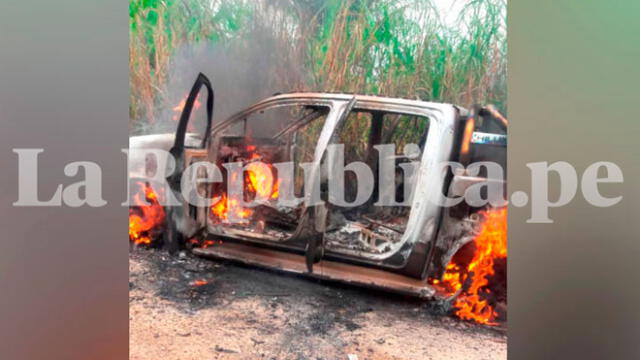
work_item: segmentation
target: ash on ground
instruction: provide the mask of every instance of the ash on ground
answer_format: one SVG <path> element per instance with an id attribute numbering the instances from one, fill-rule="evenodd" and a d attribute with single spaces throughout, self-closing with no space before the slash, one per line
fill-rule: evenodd
<path id="1" fill-rule="evenodd" d="M 430 314 L 427 303 L 411 298 L 330 282 L 325 282 L 277 272 L 239 265 L 235 263 L 198 258 L 186 253 L 174 257 L 160 250 L 139 248 L 130 251 L 130 359 L 137 359 L 291 359 L 346 359 L 350 354 L 362 359 L 506 359 L 506 336 L 499 331 L 448 317 Z"/>

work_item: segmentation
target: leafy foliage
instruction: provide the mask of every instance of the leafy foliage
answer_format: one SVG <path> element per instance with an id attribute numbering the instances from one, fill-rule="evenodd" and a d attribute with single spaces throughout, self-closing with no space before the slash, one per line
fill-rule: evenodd
<path id="1" fill-rule="evenodd" d="M 270 73 L 281 89 L 354 92 L 454 103 L 469 107 L 476 103 L 494 103 L 501 111 L 506 111 L 506 0 L 486 0 L 452 1 L 452 9 L 458 13 L 453 22 L 432 0 L 279 0 L 275 1 L 221 0 L 130 0 L 130 114 L 132 129 L 139 122 L 153 122 L 158 107 L 166 100 L 166 86 L 173 54 L 179 46 L 207 43 L 212 45 L 250 42 L 255 31 L 268 31 L 277 41 L 276 47 L 279 63 Z M 290 72 L 292 64 L 300 68 L 298 72 Z M 295 73 L 305 74 L 291 80 Z"/>

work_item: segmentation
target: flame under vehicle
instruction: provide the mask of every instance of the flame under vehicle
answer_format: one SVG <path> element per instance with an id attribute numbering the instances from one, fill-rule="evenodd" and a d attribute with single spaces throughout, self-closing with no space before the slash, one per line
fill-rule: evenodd
<path id="1" fill-rule="evenodd" d="M 167 225 L 164 231 L 164 244 L 171 250 L 186 248 L 199 256 L 226 259 L 321 278 L 384 289 L 426 298 L 433 298 L 439 294 L 438 284 L 453 256 L 464 257 L 464 249 L 473 239 L 482 220 L 481 208 L 472 207 L 463 202 L 453 207 L 444 207 L 428 199 L 462 196 L 471 185 L 488 181 L 485 173 L 471 176 L 463 171 L 455 173 L 438 165 L 452 160 L 466 165 L 476 161 L 492 161 L 505 166 L 507 120 L 491 107 L 479 107 L 469 110 L 456 105 L 376 96 L 330 93 L 296 93 L 276 94 L 213 126 L 212 121 L 214 91 L 204 75 L 200 75 L 186 100 L 175 135 L 152 135 L 154 146 L 166 146 L 176 158 L 178 171 L 167 179 L 173 192 L 180 194 L 179 181 L 188 165 L 201 161 L 217 164 L 222 171 L 223 179 L 216 183 L 204 183 L 196 189 L 203 197 L 221 199 L 210 206 L 194 206 L 185 202 L 184 206 L 166 208 Z M 284 206 L 278 203 L 279 192 L 287 185 L 298 197 L 302 197 L 307 186 L 318 186 L 322 200 L 329 196 L 327 188 L 329 155 L 327 150 L 330 144 L 344 144 L 344 164 L 359 161 L 367 164 L 374 174 L 374 187 L 371 198 L 358 207 L 341 207 L 326 201 L 321 205 Z M 293 162 L 292 184 L 281 184 L 275 166 L 260 167 L 243 173 L 245 194 L 250 200 L 258 194 L 269 199 L 253 207 L 242 208 L 241 201 L 226 194 L 226 183 L 231 180 L 221 164 L 236 162 L 246 165 L 259 161 L 266 164 Z M 203 85 L 207 90 L 207 128 L 201 137 L 187 132 L 189 119 L 196 99 Z M 398 191 L 394 200 L 404 206 L 376 206 L 382 170 L 394 173 L 393 180 Z M 380 152 L 373 147 L 381 144 L 394 144 L 393 169 L 380 169 Z M 352 202 L 356 194 L 354 173 L 345 171 L 345 199 Z M 301 163 L 311 163 L 305 171 L 317 175 L 318 184 L 305 184 Z M 241 222 L 228 221 L 231 215 L 242 218 Z M 504 184 L 504 179 L 491 179 Z"/>

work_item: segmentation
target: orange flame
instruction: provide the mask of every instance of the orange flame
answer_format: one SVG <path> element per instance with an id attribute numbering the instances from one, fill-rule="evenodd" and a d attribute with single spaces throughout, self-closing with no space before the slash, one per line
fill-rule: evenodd
<path id="1" fill-rule="evenodd" d="M 176 106 L 172 108 L 174 114 L 172 118 L 173 121 L 178 121 L 181 114 L 186 104 L 186 103 L 188 96 L 187 94 Z M 198 98 L 196 97 L 193 107 L 192 111 L 194 112 L 198 110 L 201 106 L 201 104 Z M 193 122 L 189 122 L 188 127 L 188 131 L 191 132 L 195 131 L 194 127 L 193 126 Z"/>
<path id="2" fill-rule="evenodd" d="M 277 199 L 279 194 L 279 187 L 280 183 L 279 179 L 273 186 L 273 168 L 270 163 L 265 166 L 249 166 L 250 169 L 246 171 L 245 182 L 245 188 L 248 192 L 256 194 L 262 198 Z M 211 208 L 211 212 L 220 220 L 227 220 L 230 212 L 240 218 L 246 219 L 253 215 L 253 210 L 242 207 L 240 199 L 234 198 L 229 198 L 225 192 L 220 197 L 220 198 Z M 255 153 L 256 145 L 247 145 L 246 150 L 250 153 L 249 160 L 256 160 L 260 158 L 259 154 Z"/>
<path id="3" fill-rule="evenodd" d="M 150 185 L 140 182 L 138 184 L 144 191 L 144 196 L 149 204 L 145 204 L 141 197 L 143 195 L 139 192 L 134 197 L 134 207 L 129 208 L 129 236 L 131 243 L 138 244 L 150 245 L 153 241 L 151 231 L 163 223 L 165 216 L 163 208 L 159 202 L 156 194 Z"/>
<path id="4" fill-rule="evenodd" d="M 230 212 L 237 217 L 245 219 L 250 217 L 253 212 L 251 209 L 245 208 L 240 205 L 239 199 L 233 198 L 228 199 L 226 193 L 223 193 L 219 200 L 211 207 L 212 213 L 217 217 L 222 220 L 227 220 Z"/>
<path id="5" fill-rule="evenodd" d="M 278 193 L 278 182 L 273 186 L 273 171 L 271 165 L 265 166 L 250 166 L 251 170 L 247 170 L 248 182 L 247 187 L 249 191 L 255 192 L 259 196 L 262 198 L 268 198 L 277 199 Z"/>
<path id="6" fill-rule="evenodd" d="M 448 265 L 441 281 L 434 280 L 433 284 L 442 284 L 453 294 L 461 288 L 469 275 L 473 274 L 469 288 L 455 300 L 454 306 L 457 310 L 455 314 L 462 319 L 470 320 L 487 325 L 497 325 L 496 319 L 498 315 L 493 307 L 486 299 L 491 292 L 486 288 L 489 283 L 489 277 L 495 274 L 494 266 L 496 259 L 507 258 L 507 208 L 483 210 L 484 220 L 477 235 L 474 239 L 475 251 L 471 262 L 464 268 L 460 265 L 452 262 Z"/>
<path id="7" fill-rule="evenodd" d="M 206 285 L 209 283 L 207 280 L 203 279 L 199 279 L 195 280 L 190 283 L 192 285 L 190 286 L 198 287 Z"/>

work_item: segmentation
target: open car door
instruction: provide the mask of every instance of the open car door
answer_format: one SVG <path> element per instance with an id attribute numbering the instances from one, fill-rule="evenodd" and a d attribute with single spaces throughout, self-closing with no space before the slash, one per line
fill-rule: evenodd
<path id="1" fill-rule="evenodd" d="M 214 92 L 210 81 L 204 74 L 200 73 L 192 87 L 186 101 L 178 123 L 174 144 L 170 151 L 175 160 L 175 171 L 166 179 L 175 198 L 181 199 L 181 180 L 183 176 L 189 176 L 206 177 L 205 169 L 198 169 L 196 174 L 185 174 L 185 170 L 193 163 L 207 160 L 207 148 L 209 144 L 214 102 Z M 186 240 L 201 231 L 205 225 L 206 213 L 206 207 L 190 205 L 186 200 L 181 206 L 170 206 L 166 209 L 167 219 L 167 229 L 165 233 L 164 242 L 165 247 L 171 252 L 177 251 Z M 206 127 L 200 146 L 194 147 L 185 146 L 185 139 L 195 102 L 203 86 L 207 88 L 206 115 Z M 209 197 L 207 186 L 200 186 L 195 190 L 204 198 Z"/>

